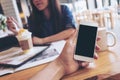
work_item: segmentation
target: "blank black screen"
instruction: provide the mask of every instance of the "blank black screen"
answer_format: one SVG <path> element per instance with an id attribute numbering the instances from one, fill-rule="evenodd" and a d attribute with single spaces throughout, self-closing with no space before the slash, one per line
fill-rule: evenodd
<path id="1" fill-rule="evenodd" d="M 79 31 L 78 34 L 77 42 L 76 46 L 76 50 L 75 54 L 78 55 L 90 57 L 93 57 L 95 44 L 96 39 L 97 27 L 90 26 L 86 25 L 80 25 Z"/>

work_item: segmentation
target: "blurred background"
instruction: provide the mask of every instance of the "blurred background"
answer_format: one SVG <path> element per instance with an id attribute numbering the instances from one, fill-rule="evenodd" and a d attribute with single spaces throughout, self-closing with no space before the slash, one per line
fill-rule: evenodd
<path id="1" fill-rule="evenodd" d="M 105 26 L 107 25 L 108 27 L 108 24 L 106 24 L 110 18 L 109 12 L 110 13 L 112 13 L 112 20 L 110 20 L 111 26 L 114 26 L 116 21 L 115 20 L 119 18 L 120 10 L 120 0 L 60 0 L 60 3 L 63 4 L 67 5 L 70 9 L 71 10 L 76 21 L 76 24 L 78 24 L 81 22 L 79 21 L 86 20 L 91 20 L 96 21 L 98 22 L 100 26 Z M 31 6 L 29 0 L 0 0 L 0 20 L 2 27 L 0 29 L 1 30 L 5 31 L 6 26 L 5 22 L 5 18 L 4 20 L 3 17 L 7 17 L 12 16 L 17 20 L 22 27 L 26 28 L 28 27 L 27 24 L 27 19 L 30 15 L 32 8 L 31 10 Z M 106 13 L 106 15 L 104 17 L 105 19 L 103 23 L 102 22 L 100 19 L 97 18 L 103 13 L 104 10 Z M 96 12 L 101 12 L 97 15 L 98 17 L 94 17 L 94 13 L 96 16 Z M 2 35 L 2 32 L 0 32 L 0 35 Z M 113 22 L 114 20 L 114 24 Z M 103 25 L 104 24 L 106 25 Z"/>

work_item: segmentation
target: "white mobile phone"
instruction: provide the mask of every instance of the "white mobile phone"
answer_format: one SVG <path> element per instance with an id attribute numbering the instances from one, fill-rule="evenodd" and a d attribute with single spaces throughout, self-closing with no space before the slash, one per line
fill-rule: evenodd
<path id="1" fill-rule="evenodd" d="M 79 26 L 78 34 L 77 39 L 76 47 L 75 50 L 74 59 L 82 61 L 93 62 L 94 60 L 94 55 L 95 45 L 97 33 L 97 28 L 98 30 L 97 24 L 85 24 L 81 23 Z"/>

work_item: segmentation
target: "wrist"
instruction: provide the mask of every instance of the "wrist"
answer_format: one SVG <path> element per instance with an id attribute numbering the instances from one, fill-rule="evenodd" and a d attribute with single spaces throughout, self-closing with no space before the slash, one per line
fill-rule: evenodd
<path id="1" fill-rule="evenodd" d="M 63 76 L 67 73 L 66 72 L 63 61 L 59 58 L 58 57 L 55 61 L 58 67 L 59 66 L 60 67 L 63 74 L 62 76 Z"/>
<path id="2" fill-rule="evenodd" d="M 38 43 L 41 44 L 45 44 L 46 42 L 45 43 L 44 38 L 39 38 Z"/>
<path id="3" fill-rule="evenodd" d="M 43 44 L 48 43 L 47 41 L 47 37 L 43 38 L 42 37 L 42 42 Z"/>

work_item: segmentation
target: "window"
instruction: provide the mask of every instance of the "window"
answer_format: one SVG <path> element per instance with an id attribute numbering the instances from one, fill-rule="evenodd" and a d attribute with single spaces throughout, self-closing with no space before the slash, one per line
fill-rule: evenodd
<path id="1" fill-rule="evenodd" d="M 117 0 L 117 4 L 120 4 L 120 0 Z"/>
<path id="2" fill-rule="evenodd" d="M 76 12 L 86 10 L 87 8 L 86 0 L 78 0 L 75 2 L 75 6 Z"/>
<path id="3" fill-rule="evenodd" d="M 117 6 L 115 5 L 119 4 L 119 2 L 120 0 L 102 0 L 103 7 L 113 6 Z"/>

